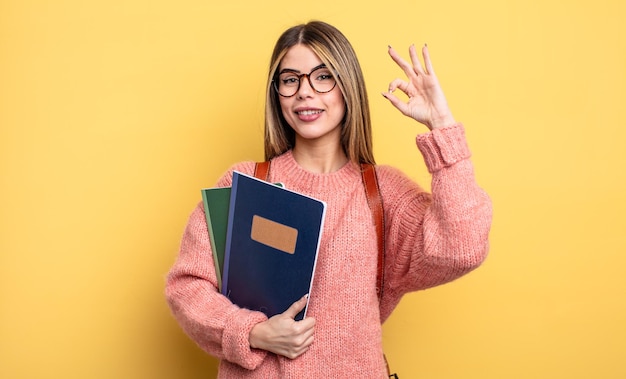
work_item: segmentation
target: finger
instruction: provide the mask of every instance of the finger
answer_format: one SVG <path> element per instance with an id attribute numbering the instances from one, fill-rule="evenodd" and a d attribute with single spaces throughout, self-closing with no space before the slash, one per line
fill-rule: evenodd
<path id="1" fill-rule="evenodd" d="M 304 350 L 308 350 L 308 349 L 312 344 L 314 341 L 314 335 L 315 334 L 311 333 L 307 335 L 306 335 L 299 347 L 300 349 Z"/>
<path id="2" fill-rule="evenodd" d="M 389 47 L 388 52 L 391 57 L 405 73 L 408 77 L 414 75 L 414 71 L 411 65 L 398 54 L 395 50 L 395 49 L 390 46 Z"/>
<path id="3" fill-rule="evenodd" d="M 426 69 L 429 74 L 433 75 L 435 74 L 430 57 L 429 51 L 426 43 L 422 48 L 422 54 L 423 56 Z"/>
<path id="4" fill-rule="evenodd" d="M 392 46 L 388 45 L 388 53 L 394 62 L 396 62 L 399 66 L 403 67 L 404 66 L 408 66 L 408 62 L 405 61 Z"/>
<path id="5" fill-rule="evenodd" d="M 306 306 L 308 299 L 308 295 L 305 295 L 300 299 L 292 304 L 283 314 L 293 319 L 295 318 L 297 314 L 301 312 Z"/>
<path id="6" fill-rule="evenodd" d="M 419 75 L 424 75 L 426 74 L 422 66 L 422 64 L 418 56 L 415 45 L 413 43 L 409 48 L 409 53 L 411 60 L 413 64 L 413 70 Z"/>
<path id="7" fill-rule="evenodd" d="M 399 79 L 394 79 L 389 85 L 389 92 L 392 93 L 397 89 L 399 89 L 403 92 L 408 95 L 409 85 L 406 81 Z"/>
<path id="8" fill-rule="evenodd" d="M 399 110 L 402 114 L 407 115 L 408 113 L 408 107 L 406 103 L 401 100 L 396 96 L 392 93 L 388 92 L 383 92 L 382 95 L 391 102 L 391 104 Z"/>
<path id="9" fill-rule="evenodd" d="M 311 328 L 302 333 L 301 338 L 301 342 L 298 346 L 302 348 L 307 348 L 313 343 L 314 339 L 314 330 L 315 329 Z"/>
<path id="10" fill-rule="evenodd" d="M 308 351 L 313 342 L 313 336 L 311 336 L 307 338 L 307 339 L 303 341 L 303 343 L 298 346 L 294 346 L 288 350 L 284 356 L 285 356 L 290 359 L 294 359 L 298 357 Z"/>
<path id="11" fill-rule="evenodd" d="M 316 320 L 311 317 L 307 317 L 302 320 L 296 322 L 297 326 L 297 333 L 302 334 L 308 336 L 312 336 L 314 332 L 315 328 Z"/>
<path id="12" fill-rule="evenodd" d="M 314 341 L 314 330 L 311 324 L 310 328 L 308 327 L 300 332 L 296 338 L 289 349 L 291 351 L 290 358 L 295 358 L 308 350 Z M 310 319 L 308 318 L 300 322 L 297 322 L 298 326 L 301 327 Z"/>

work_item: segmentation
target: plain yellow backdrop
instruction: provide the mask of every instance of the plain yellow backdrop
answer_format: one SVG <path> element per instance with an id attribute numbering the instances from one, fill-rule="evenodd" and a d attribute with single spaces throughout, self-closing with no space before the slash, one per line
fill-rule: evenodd
<path id="1" fill-rule="evenodd" d="M 187 217 L 200 198 L 200 188 L 212 185 L 233 162 L 262 158 L 262 127 L 265 75 L 273 42 L 285 28 L 310 19 L 322 19 L 339 27 L 353 43 L 364 68 L 373 115 L 377 162 L 397 166 L 428 187 L 429 179 L 413 138 L 427 129 L 403 117 L 379 95 L 401 73 L 385 53 L 389 44 L 406 53 L 408 45 L 428 43 L 436 69 L 456 118 L 465 123 L 479 182 L 491 194 L 495 209 L 489 258 L 480 269 L 451 284 L 406 296 L 384 327 L 384 345 L 392 368 L 405 378 L 625 378 L 626 343 L 626 197 L 626 45 L 625 2 L 616 0 L 570 1 L 477 0 L 369 2 L 320 0 L 314 2 L 256 1 L 1 0 L 0 5 L 0 371 L 1 378 L 214 378 L 218 361 L 201 352 L 180 330 L 163 300 L 164 277 L 173 262 Z"/>

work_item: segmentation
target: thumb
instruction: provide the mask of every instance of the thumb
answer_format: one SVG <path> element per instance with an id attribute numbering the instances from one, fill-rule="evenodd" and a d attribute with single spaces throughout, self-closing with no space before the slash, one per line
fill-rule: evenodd
<path id="1" fill-rule="evenodd" d="M 399 110 L 402 114 L 407 115 L 408 113 L 407 105 L 401 100 L 391 92 L 382 92 L 382 96 L 389 100 L 392 105 Z"/>
<path id="2" fill-rule="evenodd" d="M 308 294 L 307 294 L 292 304 L 283 314 L 293 319 L 305 308 L 308 300 Z"/>

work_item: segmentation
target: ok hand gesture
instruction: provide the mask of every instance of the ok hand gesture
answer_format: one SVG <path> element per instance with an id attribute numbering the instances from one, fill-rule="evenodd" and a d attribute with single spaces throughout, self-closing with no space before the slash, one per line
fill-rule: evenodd
<path id="1" fill-rule="evenodd" d="M 411 45 L 409 51 L 412 65 L 405 61 L 390 45 L 388 53 L 391 57 L 406 74 L 407 80 L 396 79 L 390 83 L 388 92 L 384 92 L 383 96 L 389 100 L 401 113 L 425 125 L 431 130 L 441 127 L 453 125 L 455 121 L 452 115 L 431 63 L 427 45 L 422 48 L 425 68 L 421 64 L 416 51 L 415 45 Z M 393 93 L 398 88 L 409 97 L 407 102 L 400 99 Z"/>

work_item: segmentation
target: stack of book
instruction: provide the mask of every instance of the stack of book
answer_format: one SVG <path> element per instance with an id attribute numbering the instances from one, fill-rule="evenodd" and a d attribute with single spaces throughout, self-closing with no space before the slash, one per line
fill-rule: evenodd
<path id="1" fill-rule="evenodd" d="M 263 312 L 269 317 L 282 313 L 298 300 L 311 291 L 324 221 L 326 206 L 324 202 L 285 188 L 280 184 L 274 184 L 234 171 L 231 187 L 201 189 L 217 277 L 221 292 L 240 307 Z M 306 316 L 307 307 L 294 318 L 299 321 Z"/>

